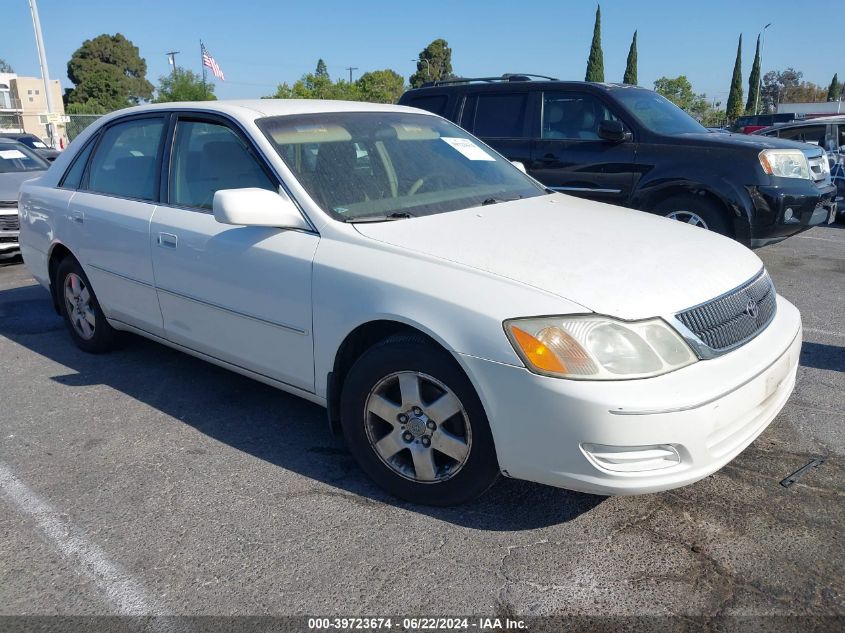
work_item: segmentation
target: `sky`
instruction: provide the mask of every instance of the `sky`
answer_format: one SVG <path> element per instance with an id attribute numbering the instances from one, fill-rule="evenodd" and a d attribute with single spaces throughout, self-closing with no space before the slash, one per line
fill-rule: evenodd
<path id="1" fill-rule="evenodd" d="M 380 2 L 376 0 L 241 0 L 237 2 L 218 0 L 38 0 L 50 76 L 70 88 L 65 64 L 83 41 L 104 33 L 121 33 L 138 47 L 148 66 L 147 78 L 155 85 L 170 69 L 166 53 L 175 49 L 177 65 L 199 72 L 201 38 L 224 72 L 227 81 L 215 81 L 218 98 L 254 98 L 273 93 L 278 82 L 292 82 L 315 68 L 318 58 L 324 58 L 332 78 L 349 77 L 347 67 L 354 66 L 353 79 L 365 71 L 392 68 L 407 78 L 417 69 L 413 60 L 432 39 L 445 38 L 452 49 L 453 69 L 460 76 L 487 76 L 510 72 L 534 73 L 575 80 L 583 79 L 590 47 L 596 6 L 594 2 L 537 0 L 519 3 L 509 0 L 425 0 Z M 724 104 L 727 100 L 739 34 L 743 34 L 743 88 L 746 93 L 757 33 L 771 21 L 763 42 L 763 71 L 791 67 L 804 72 L 804 79 L 827 87 L 836 71 L 845 80 L 841 32 L 826 36 L 824 22 L 796 19 L 796 3 L 779 0 L 711 0 L 705 3 L 680 0 L 605 0 L 602 4 L 602 38 L 606 81 L 621 81 L 632 34 L 638 29 L 638 83 L 651 89 L 656 78 L 686 75 L 696 91 Z M 2 0 L 3 35 L 0 39 L 0 55 L 22 76 L 40 75 L 28 0 Z M 811 12 L 817 16 L 828 13 L 817 2 Z M 836 0 L 821 0 L 833 12 Z"/>

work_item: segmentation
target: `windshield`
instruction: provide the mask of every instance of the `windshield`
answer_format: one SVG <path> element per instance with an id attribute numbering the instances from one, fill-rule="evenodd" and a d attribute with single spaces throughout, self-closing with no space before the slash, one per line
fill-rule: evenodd
<path id="1" fill-rule="evenodd" d="M 23 145 L 17 142 L 13 143 L 0 142 L 0 173 L 34 171 L 45 170 L 50 166 L 44 161 L 35 155 L 27 148 Z"/>
<path id="2" fill-rule="evenodd" d="M 381 220 L 441 213 L 490 203 L 544 195 L 546 190 L 492 150 L 456 126 L 433 116 L 392 112 L 345 112 L 273 117 L 259 120 L 258 125 L 271 141 L 284 161 L 315 202 L 337 219 L 345 221 Z"/>
<path id="3" fill-rule="evenodd" d="M 645 127 L 651 131 L 659 134 L 672 135 L 688 133 L 707 133 L 706 128 L 677 106 L 661 95 L 650 90 L 623 88 L 613 92 L 613 96 L 623 103 L 627 108 L 641 123 Z"/>

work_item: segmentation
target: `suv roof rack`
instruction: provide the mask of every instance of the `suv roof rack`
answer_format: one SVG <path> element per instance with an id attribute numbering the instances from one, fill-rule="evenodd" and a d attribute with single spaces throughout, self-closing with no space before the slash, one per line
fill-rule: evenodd
<path id="1" fill-rule="evenodd" d="M 559 81 L 558 78 L 543 75 L 524 73 L 507 73 L 496 77 L 487 77 L 465 78 L 459 77 L 441 80 L 430 81 L 423 83 L 421 87 L 431 87 L 443 85 L 479 82 L 491 83 L 496 82 L 508 82 L 531 81 L 535 79 L 539 79 L 553 81 Z"/>

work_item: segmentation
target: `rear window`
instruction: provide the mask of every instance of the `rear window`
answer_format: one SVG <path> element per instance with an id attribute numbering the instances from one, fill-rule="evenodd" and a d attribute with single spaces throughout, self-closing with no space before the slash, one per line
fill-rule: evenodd
<path id="1" fill-rule="evenodd" d="M 448 100 L 446 95 L 428 95 L 414 98 L 407 103 L 408 106 L 421 109 L 443 116 L 445 111 L 446 105 Z"/>

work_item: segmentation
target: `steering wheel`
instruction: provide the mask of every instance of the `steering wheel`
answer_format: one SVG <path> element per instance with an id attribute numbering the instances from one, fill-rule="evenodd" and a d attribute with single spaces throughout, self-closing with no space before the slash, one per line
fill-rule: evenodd
<path id="1" fill-rule="evenodd" d="M 446 175 L 441 172 L 431 172 L 418 179 L 412 184 L 408 190 L 407 195 L 411 196 L 419 193 L 421 189 L 424 191 L 428 189 L 433 185 L 438 184 L 442 186 L 446 183 Z"/>

